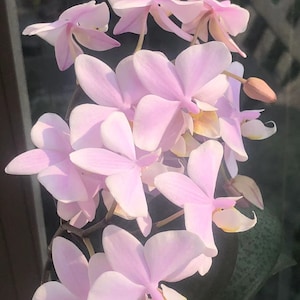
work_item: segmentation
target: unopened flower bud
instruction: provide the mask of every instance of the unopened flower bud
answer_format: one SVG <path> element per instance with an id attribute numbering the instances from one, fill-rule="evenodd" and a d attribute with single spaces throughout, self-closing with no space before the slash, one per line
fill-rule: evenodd
<path id="1" fill-rule="evenodd" d="M 251 98 L 257 100 L 267 103 L 274 103 L 277 99 L 277 97 L 275 93 L 265 81 L 259 78 L 253 77 L 249 77 L 243 84 L 243 89 L 246 94 Z"/>

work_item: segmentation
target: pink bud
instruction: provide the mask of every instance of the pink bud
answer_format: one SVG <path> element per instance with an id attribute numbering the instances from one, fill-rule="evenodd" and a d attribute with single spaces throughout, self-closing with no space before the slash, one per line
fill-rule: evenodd
<path id="1" fill-rule="evenodd" d="M 243 89 L 246 94 L 251 98 L 267 103 L 274 103 L 277 99 L 277 97 L 275 93 L 265 81 L 261 79 L 254 77 L 249 77 L 243 84 Z"/>

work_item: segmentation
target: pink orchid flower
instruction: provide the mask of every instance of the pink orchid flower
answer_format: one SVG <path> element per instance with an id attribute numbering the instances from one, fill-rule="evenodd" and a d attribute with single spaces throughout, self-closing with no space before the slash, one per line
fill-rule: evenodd
<path id="1" fill-rule="evenodd" d="M 206 246 L 205 256 L 216 256 L 218 252 L 214 240 L 212 226 L 212 222 L 225 231 L 230 232 L 238 232 L 247 230 L 256 224 L 256 218 L 253 220 L 246 217 L 240 213 L 234 207 L 237 201 L 241 197 L 214 197 L 216 182 L 218 173 L 223 155 L 223 146 L 218 142 L 210 139 L 191 152 L 187 167 L 187 172 L 188 176 L 182 174 L 170 172 L 158 175 L 155 179 L 155 184 L 158 190 L 172 202 L 184 209 L 185 223 L 186 229 L 197 234 Z"/>
<path id="2" fill-rule="evenodd" d="M 249 12 L 245 9 L 235 4 L 233 4 L 229 1 L 205 0 L 201 1 L 205 3 L 198 11 L 198 16 L 192 21 L 187 23 L 183 22 L 182 29 L 189 33 L 197 34 L 202 41 L 207 42 L 208 40 L 208 28 L 210 33 L 215 40 L 223 42 L 227 46 L 230 51 L 239 53 L 242 57 L 246 57 L 246 55 L 237 45 L 230 36 L 234 36 L 245 31 L 249 20 Z"/>
<path id="3" fill-rule="evenodd" d="M 52 23 L 39 23 L 31 25 L 25 28 L 23 32 L 24 35 L 37 35 L 55 47 L 55 54 L 58 66 L 61 71 L 68 69 L 73 63 L 75 59 L 79 54 L 83 53 L 78 43 L 89 49 L 100 51 L 111 49 L 111 48 L 120 46 L 120 43 L 105 34 L 108 28 L 109 16 L 109 10 L 106 3 L 96 4 L 96 1 L 90 1 L 88 3 L 77 5 L 66 10 L 60 15 L 58 20 Z"/>
<path id="4" fill-rule="evenodd" d="M 146 95 L 147 91 L 143 86 L 140 81 L 134 70 L 132 56 L 129 56 L 122 60 L 118 65 L 115 72 L 107 65 L 103 62 L 91 56 L 83 54 L 75 60 L 75 70 L 78 82 L 84 91 L 93 101 L 102 106 L 109 107 L 113 110 L 121 111 L 126 115 L 129 120 L 133 120 L 134 108 L 142 96 Z M 98 109 L 100 112 L 101 108 Z"/>
<path id="5" fill-rule="evenodd" d="M 129 300 L 151 299 L 162 300 L 181 300 L 185 298 L 172 289 L 164 285 L 159 289 L 159 284 L 161 281 L 170 282 L 175 282 L 191 276 L 196 272 L 196 268 L 183 271 L 188 263 L 203 252 L 204 246 L 202 242 L 197 235 L 183 230 L 179 231 L 169 231 L 161 232 L 153 236 L 146 242 L 144 246 L 132 235 L 123 229 L 110 225 L 104 229 L 102 242 L 106 258 L 111 267 L 111 270 L 101 274 L 94 282 L 91 288 L 88 296 L 88 300 L 97 300 L 95 299 L 110 300 L 120 299 Z M 101 270 L 101 263 L 98 268 Z"/>
<path id="6" fill-rule="evenodd" d="M 24 175 L 38 174 L 38 180 L 58 201 L 58 212 L 59 216 L 66 220 L 71 220 L 71 224 L 78 227 L 84 226 L 86 222 L 94 219 L 95 213 L 98 203 L 98 192 L 102 184 L 100 177 L 82 170 L 73 164 L 69 159 L 69 155 L 73 150 L 70 143 L 69 128 L 65 121 L 55 114 L 47 113 L 41 116 L 31 131 L 31 137 L 33 144 L 39 149 L 34 149 L 23 153 L 14 158 L 7 166 L 5 170 L 7 174 Z"/>
<path id="7" fill-rule="evenodd" d="M 138 151 L 135 146 L 130 125 L 125 115 L 120 112 L 114 112 L 102 123 L 101 128 L 102 141 L 106 148 L 87 148 L 78 150 L 70 154 L 71 161 L 78 166 L 90 172 L 107 176 L 105 182 L 110 192 L 120 206 L 129 216 L 137 218 L 140 217 L 148 219 L 148 209 L 142 179 L 143 170 L 157 161 L 160 155 L 160 151 L 148 153 Z"/>
<path id="8" fill-rule="evenodd" d="M 175 17 L 182 22 L 189 22 L 196 17 L 195 12 L 203 5 L 199 2 L 188 3 L 183 1 L 171 0 L 136 0 L 132 1 L 122 0 L 109 0 L 113 10 L 120 18 L 114 29 L 114 34 L 119 34 L 127 32 L 131 32 L 137 34 L 147 34 L 147 18 L 150 13 L 158 25 L 164 30 L 175 33 L 178 36 L 188 41 L 192 41 L 192 36 L 184 31 L 169 18 L 169 15 L 174 14 Z"/>
<path id="9" fill-rule="evenodd" d="M 205 102 L 206 95 L 212 94 L 218 97 L 224 92 L 222 88 L 217 92 L 216 85 L 209 85 L 209 83 L 228 67 L 231 62 L 231 54 L 223 43 L 215 42 L 211 42 L 206 44 L 191 46 L 179 54 L 176 59 L 174 64 L 167 59 L 162 53 L 145 50 L 141 50 L 134 54 L 133 59 L 135 69 L 142 83 L 150 94 L 142 98 L 138 104 L 136 109 L 134 121 L 133 132 L 137 146 L 148 151 L 153 151 L 160 146 L 164 151 L 170 149 L 175 143 L 180 136 L 186 129 L 186 118 L 182 112 L 185 112 L 197 114 L 201 110 L 213 111 L 217 109 L 213 105 L 218 98 L 213 100 L 208 97 L 212 103 Z"/>

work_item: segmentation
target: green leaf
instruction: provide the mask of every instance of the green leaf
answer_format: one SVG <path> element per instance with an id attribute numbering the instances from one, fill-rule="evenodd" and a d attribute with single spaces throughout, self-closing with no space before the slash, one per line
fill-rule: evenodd
<path id="1" fill-rule="evenodd" d="M 297 263 L 297 261 L 290 255 L 282 252 L 279 256 L 275 266 L 274 266 L 272 270 L 272 274 L 270 275 L 274 275 L 280 272 L 285 269 L 296 265 Z"/>
<path id="2" fill-rule="evenodd" d="M 257 210 L 256 213 L 258 221 L 255 227 L 247 232 L 239 233 L 239 244 L 236 265 L 229 284 L 225 290 L 219 294 L 217 300 L 246 300 L 252 298 L 259 290 L 265 282 L 272 274 L 273 269 L 277 262 L 281 251 L 282 228 L 279 220 L 275 217 L 266 209 L 263 211 Z"/>

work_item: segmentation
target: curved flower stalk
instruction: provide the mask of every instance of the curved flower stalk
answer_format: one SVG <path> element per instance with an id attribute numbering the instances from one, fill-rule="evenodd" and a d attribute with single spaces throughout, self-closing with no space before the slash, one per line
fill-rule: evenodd
<path id="1" fill-rule="evenodd" d="M 155 184 L 159 191 L 169 199 L 170 201 L 184 209 L 185 225 L 187 230 L 196 233 L 203 241 L 207 249 L 205 254 L 209 256 L 216 256 L 218 251 L 214 241 L 212 227 L 212 222 L 222 229 L 227 232 L 239 232 L 247 230 L 253 227 L 256 223 L 256 218 L 250 219 L 241 214 L 234 207 L 236 203 L 241 197 L 223 197 L 215 198 L 214 196 L 217 177 L 223 155 L 223 147 L 219 142 L 211 140 L 204 143 L 191 152 L 187 167 L 187 176 L 182 174 L 170 172 L 158 175 L 155 179 Z M 202 264 L 199 269 L 203 268 Z"/>
<path id="2" fill-rule="evenodd" d="M 55 47 L 55 54 L 58 66 L 61 71 L 68 69 L 73 63 L 75 59 L 78 55 L 83 53 L 78 43 L 87 48 L 98 51 L 103 51 L 120 46 L 120 43 L 105 34 L 108 28 L 109 16 L 109 10 L 106 3 L 96 4 L 96 1 L 90 1 L 88 3 L 77 5 L 66 10 L 60 15 L 58 20 L 52 23 L 39 23 L 31 25 L 25 28 L 23 32 L 24 35 L 37 35 Z"/>
<path id="3" fill-rule="evenodd" d="M 57 211 L 59 216 L 65 220 L 70 220 L 74 226 L 81 227 L 94 219 L 96 209 L 98 205 L 98 191 L 103 185 L 103 181 L 101 177 L 83 170 L 74 165 L 69 159 L 69 155 L 73 150 L 70 141 L 70 133 L 68 125 L 57 114 L 47 113 L 41 116 L 31 131 L 31 138 L 33 143 L 38 149 L 30 150 L 17 156 L 9 163 L 5 169 L 6 173 L 18 175 L 27 175 L 36 174 L 39 181 L 58 201 Z"/>
<path id="4" fill-rule="evenodd" d="M 237 45 L 230 36 L 235 36 L 245 31 L 249 20 L 249 12 L 245 9 L 235 4 L 233 4 L 229 1 L 205 0 L 199 0 L 204 4 L 198 11 L 198 16 L 190 22 L 183 22 L 182 28 L 187 32 L 193 34 L 197 38 L 199 37 L 202 41 L 207 42 L 208 40 L 208 33 L 210 33 L 215 40 L 223 42 L 227 46 L 230 51 L 239 53 L 242 57 L 246 57 L 246 55 Z"/>
<path id="5" fill-rule="evenodd" d="M 137 300 L 141 299 L 172 300 L 181 300 L 185 298 L 172 289 L 164 285 L 159 290 L 159 284 L 161 281 L 168 282 L 175 282 L 191 276 L 196 272 L 196 268 L 184 270 L 185 266 L 204 251 L 204 246 L 202 241 L 195 234 L 185 231 L 171 231 L 161 232 L 148 239 L 144 246 L 133 236 L 126 231 L 113 225 L 109 225 L 103 232 L 103 247 L 107 261 L 111 267 L 111 271 L 105 272 L 101 272 L 102 268 L 99 263 L 98 269 L 101 274 L 94 282 L 89 293 L 88 300 L 93 300 L 100 299 L 107 300 L 124 299 Z M 101 262 L 107 269 L 107 263 L 101 257 Z"/>

